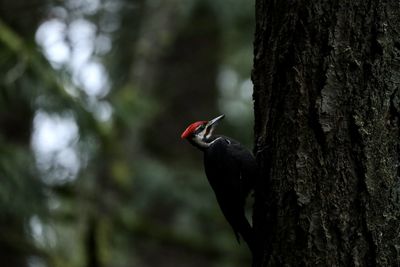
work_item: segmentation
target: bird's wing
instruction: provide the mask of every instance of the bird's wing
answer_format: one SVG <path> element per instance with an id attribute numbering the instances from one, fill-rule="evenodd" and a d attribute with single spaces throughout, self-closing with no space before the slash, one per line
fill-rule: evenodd
<path id="1" fill-rule="evenodd" d="M 229 154 L 233 157 L 235 162 L 239 169 L 241 186 L 243 189 L 243 197 L 247 197 L 248 193 L 254 188 L 254 184 L 257 174 L 257 166 L 256 161 L 254 157 L 250 151 L 239 143 L 231 139 L 231 143 L 228 147 L 228 150 L 230 150 Z"/>

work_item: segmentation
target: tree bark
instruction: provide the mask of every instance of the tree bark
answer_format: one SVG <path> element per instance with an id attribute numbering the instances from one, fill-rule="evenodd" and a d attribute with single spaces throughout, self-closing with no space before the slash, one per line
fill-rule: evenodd
<path id="1" fill-rule="evenodd" d="M 279 1 L 257 0 L 254 68 L 253 72 L 255 111 L 255 151 L 262 171 L 255 192 L 254 225 L 261 253 L 255 255 L 254 266 L 400 266 L 400 144 L 399 140 L 400 108 L 400 35 L 400 3 L 393 1 L 371 1 L 355 0 L 333 1 Z"/>

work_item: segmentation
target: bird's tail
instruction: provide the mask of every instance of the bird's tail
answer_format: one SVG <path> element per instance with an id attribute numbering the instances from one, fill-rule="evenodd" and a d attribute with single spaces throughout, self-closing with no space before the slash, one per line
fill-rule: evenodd
<path id="1" fill-rule="evenodd" d="M 235 234 L 239 243 L 240 243 L 240 235 L 242 238 L 247 244 L 251 251 L 254 251 L 254 243 L 255 237 L 253 228 L 251 226 L 245 216 L 244 215 L 242 219 L 238 221 L 238 223 L 236 227 L 234 227 Z"/>

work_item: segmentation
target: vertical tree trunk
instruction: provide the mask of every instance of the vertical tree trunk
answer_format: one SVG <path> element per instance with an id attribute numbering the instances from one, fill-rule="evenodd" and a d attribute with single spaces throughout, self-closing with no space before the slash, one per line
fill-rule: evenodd
<path id="1" fill-rule="evenodd" d="M 256 152 L 261 168 L 261 174 L 255 195 L 254 227 L 259 237 L 260 252 L 255 259 L 255 266 L 400 266 L 400 145 L 399 138 L 400 108 L 400 35 L 400 4 L 395 1 L 371 1 L 355 0 L 333 1 L 280 1 L 256 0 L 256 17 L 255 56 L 253 78 L 254 83 Z"/>
<path id="2" fill-rule="evenodd" d="M 92 215 L 88 219 L 87 228 L 85 238 L 85 246 L 86 262 L 86 266 L 89 267 L 100 267 L 101 265 L 99 260 L 98 243 L 98 223 L 97 218 L 96 218 Z"/>

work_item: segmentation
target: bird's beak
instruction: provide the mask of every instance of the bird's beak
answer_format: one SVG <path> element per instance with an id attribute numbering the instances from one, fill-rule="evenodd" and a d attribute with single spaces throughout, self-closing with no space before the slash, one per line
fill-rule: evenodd
<path id="1" fill-rule="evenodd" d="M 223 114 L 211 120 L 207 123 L 206 127 L 210 127 L 210 125 L 212 129 L 213 128 L 217 125 L 219 121 L 223 119 L 226 116 Z"/>

